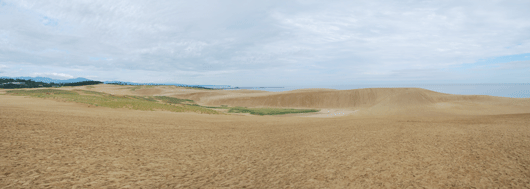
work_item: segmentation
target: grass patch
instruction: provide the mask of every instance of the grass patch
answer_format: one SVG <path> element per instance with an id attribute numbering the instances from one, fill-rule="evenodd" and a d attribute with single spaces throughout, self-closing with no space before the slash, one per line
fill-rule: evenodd
<path id="1" fill-rule="evenodd" d="M 153 88 L 156 86 L 146 85 L 142 85 L 138 86 L 135 86 L 130 88 L 131 91 L 134 91 L 138 89 L 147 88 Z"/>
<path id="2" fill-rule="evenodd" d="M 47 97 L 45 96 L 51 97 L 55 95 L 78 95 L 78 93 L 74 91 L 63 90 L 53 89 L 41 89 L 37 90 L 12 90 L 6 91 L 7 94 L 18 95 L 24 95 L 38 97 Z"/>
<path id="3" fill-rule="evenodd" d="M 159 103 L 155 98 L 151 97 L 129 96 L 116 96 L 104 93 L 83 90 L 71 91 L 52 89 L 41 89 L 37 90 L 13 90 L 7 91 L 7 94 L 13 95 L 37 97 L 39 98 L 56 99 L 87 104 L 98 106 L 113 108 L 127 108 L 137 110 L 151 111 L 156 110 L 163 110 L 175 112 L 192 112 L 212 114 L 218 114 L 217 111 L 198 106 L 194 106 L 183 104 L 180 106 Z M 81 95 L 77 92 L 80 92 L 93 95 Z"/>
<path id="4" fill-rule="evenodd" d="M 191 89 L 206 90 L 219 90 L 217 89 L 208 88 L 200 87 L 183 87 L 183 88 L 187 89 Z"/>
<path id="5" fill-rule="evenodd" d="M 214 106 L 203 106 L 201 107 L 216 109 L 229 109 L 231 108 L 226 105 L 222 105 L 218 107 Z"/>
<path id="6" fill-rule="evenodd" d="M 144 100 L 152 102 L 158 102 L 157 100 L 150 96 L 126 96 L 133 99 L 142 100 Z"/>
<path id="7" fill-rule="evenodd" d="M 134 86 L 136 87 L 131 87 L 130 90 L 132 91 L 136 91 L 134 90 L 139 89 L 143 86 Z"/>
<path id="8" fill-rule="evenodd" d="M 304 113 L 317 112 L 320 110 L 312 109 L 289 109 L 269 108 L 254 108 L 236 107 L 232 107 L 231 109 L 230 107 L 228 113 L 249 113 L 255 115 L 279 115 L 295 113 Z"/>
<path id="9" fill-rule="evenodd" d="M 12 95 L 27 96 L 50 99 L 56 99 L 93 105 L 112 108 L 127 108 L 137 110 L 151 111 L 156 110 L 162 110 L 176 112 L 192 112 L 212 114 L 218 114 L 218 112 L 211 109 L 229 109 L 227 113 L 249 113 L 255 115 L 279 115 L 295 113 L 304 113 L 317 112 L 320 110 L 312 109 L 290 109 L 268 108 L 258 108 L 230 107 L 223 105 L 218 107 L 212 106 L 201 106 L 195 103 L 193 100 L 162 96 L 127 96 L 111 95 L 106 93 L 84 90 L 73 90 L 73 91 L 53 89 L 39 89 L 37 90 L 12 90 L 6 91 L 6 94 Z M 91 94 L 89 95 L 81 95 L 83 94 Z"/>
<path id="10" fill-rule="evenodd" d="M 95 91 L 81 90 L 75 90 L 73 91 L 80 92 L 85 94 L 100 95 L 107 95 L 107 93 L 99 92 Z"/>
<path id="11" fill-rule="evenodd" d="M 155 99 L 160 100 L 163 102 L 171 104 L 194 104 L 196 103 L 192 100 L 188 99 L 181 99 L 172 97 L 162 96 L 154 96 Z"/>
<path id="12" fill-rule="evenodd" d="M 94 86 L 86 86 L 87 90 L 88 89 L 96 88 Z"/>

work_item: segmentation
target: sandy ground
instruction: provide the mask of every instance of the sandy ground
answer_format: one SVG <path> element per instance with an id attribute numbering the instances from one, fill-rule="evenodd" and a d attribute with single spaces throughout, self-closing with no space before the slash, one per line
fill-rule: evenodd
<path id="1" fill-rule="evenodd" d="M 329 118 L 341 116 L 353 115 L 354 113 L 358 112 L 358 110 L 342 109 L 320 109 L 320 112 L 312 113 L 297 114 L 292 116 L 305 117 L 310 117 Z M 287 115 L 285 116 L 290 116 L 288 115 Z"/>
<path id="2" fill-rule="evenodd" d="M 80 104 L 0 94 L 0 188 L 235 188 L 471 188 L 530 188 L 530 99 L 516 99 L 481 96 L 446 95 L 418 89 L 357 91 L 305 90 L 277 93 L 246 91 L 207 91 L 172 88 L 132 91 L 102 84 L 92 89 L 116 94 L 186 96 L 204 104 L 224 103 L 229 105 L 246 104 L 258 107 L 273 103 L 277 107 L 305 107 L 322 108 L 321 112 L 312 115 L 290 116 L 257 116 L 211 115 L 154 111 L 141 111 L 92 107 Z M 343 116 L 325 117 L 327 111 L 344 112 Z M 334 103 L 333 99 L 347 103 L 349 107 Z M 307 96 L 315 98 L 295 100 Z"/>

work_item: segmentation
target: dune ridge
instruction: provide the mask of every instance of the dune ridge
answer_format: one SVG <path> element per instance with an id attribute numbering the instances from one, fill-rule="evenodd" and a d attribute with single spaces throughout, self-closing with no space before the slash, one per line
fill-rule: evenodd
<path id="1" fill-rule="evenodd" d="M 382 112 L 397 112 L 405 110 L 437 110 L 442 111 L 456 108 L 456 111 L 467 111 L 467 113 L 489 114 L 506 113 L 523 113 L 530 112 L 530 99 L 526 98 L 521 99 L 480 95 L 454 95 L 441 93 L 419 88 L 368 88 L 364 89 L 342 90 L 329 90 L 311 89 L 290 91 L 286 92 L 244 95 L 217 95 L 213 94 L 209 96 L 205 94 L 197 95 L 201 97 L 195 100 L 208 105 L 223 105 L 253 107 L 305 108 L 328 108 L 351 109 L 362 109 L 373 113 Z"/>
<path id="2" fill-rule="evenodd" d="M 370 88 L 346 90 L 322 89 L 303 89 L 280 92 L 272 92 L 252 90 L 209 90 L 193 89 L 171 86 L 152 86 L 131 90 L 131 87 L 118 87 L 104 84 L 95 86 L 95 88 L 90 90 L 115 94 L 126 95 L 151 96 L 168 96 L 193 100 L 201 105 L 212 106 L 228 105 L 233 107 L 238 106 L 253 108 L 268 107 L 272 108 L 337 109 L 354 111 L 359 110 L 357 114 L 379 115 L 390 114 L 402 114 L 406 113 L 425 114 L 437 113 L 450 114 L 483 115 L 511 114 L 516 113 L 530 113 L 530 98 L 512 98 L 481 95 L 457 95 L 441 93 L 419 88 Z M 64 90 L 77 89 L 73 87 Z"/>
<path id="3" fill-rule="evenodd" d="M 336 117 L 332 119 L 289 117 L 214 115 L 90 107 L 75 103 L 58 102 L 50 99 L 29 98 L 20 96 L 0 95 L 0 152 L 3 156 L 0 160 L 0 188 L 289 188 L 526 188 L 530 187 L 528 165 L 530 161 L 530 147 L 528 143 L 530 114 L 453 116 L 384 116 L 374 117 L 352 116 Z M 390 98 L 382 100 L 394 101 Z"/>

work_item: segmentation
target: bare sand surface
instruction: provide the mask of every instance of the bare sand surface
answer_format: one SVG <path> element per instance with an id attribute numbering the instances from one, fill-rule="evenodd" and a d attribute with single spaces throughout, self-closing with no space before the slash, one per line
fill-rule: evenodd
<path id="1" fill-rule="evenodd" d="M 343 116 L 352 115 L 359 111 L 358 110 L 344 109 L 320 109 L 320 111 L 319 112 L 311 113 L 294 114 L 290 115 L 291 114 L 284 115 L 286 116 L 290 116 L 309 117 L 329 118 L 340 116 Z"/>
<path id="2" fill-rule="evenodd" d="M 126 86 L 98 85 L 93 88 L 79 87 L 67 87 L 62 90 L 83 89 L 125 95 L 162 95 L 193 99 L 203 105 L 219 105 L 261 107 L 319 108 L 320 113 L 286 116 L 256 116 L 214 115 L 90 107 L 80 104 L 2 94 L 4 90 L 0 90 L 0 174 L 0 188 L 270 188 L 530 188 L 530 99 L 518 99 L 484 96 L 448 95 L 420 89 L 300 90 L 284 92 L 199 90 L 167 86 L 132 90 Z M 328 112 L 343 112 L 342 116 L 324 117 Z"/>

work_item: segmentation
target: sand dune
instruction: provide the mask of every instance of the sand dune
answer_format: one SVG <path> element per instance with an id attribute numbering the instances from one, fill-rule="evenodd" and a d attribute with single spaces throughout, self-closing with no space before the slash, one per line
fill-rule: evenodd
<path id="1" fill-rule="evenodd" d="M 445 112 L 454 111 L 451 109 L 457 108 L 458 113 L 479 114 L 529 113 L 530 99 L 519 99 L 500 97 L 473 95 L 457 95 L 445 94 L 418 88 L 373 88 L 371 89 L 337 90 L 322 90 L 318 89 L 308 90 L 301 90 L 275 93 L 265 92 L 260 93 L 224 95 L 217 93 L 208 93 L 204 92 L 196 99 L 201 103 L 209 105 L 223 105 L 253 107 L 271 107 L 294 108 L 312 108 L 357 109 L 374 114 L 383 113 L 398 113 L 403 110 L 409 110 L 416 109 L 420 112 L 424 110 Z"/>
<path id="2" fill-rule="evenodd" d="M 530 188 L 530 183 L 530 128 L 530 99 L 516 99 L 485 96 L 449 95 L 421 89 L 364 89 L 340 91 L 316 89 L 291 91 L 278 93 L 258 91 L 218 91 L 187 89 L 166 86 L 134 90 L 121 86 L 99 85 L 89 90 L 125 95 L 162 95 L 191 98 L 202 104 L 217 105 L 226 104 L 232 106 L 318 108 L 335 113 L 350 111 L 342 116 L 323 117 L 207 115 L 202 114 L 114 109 L 26 97 L 5 95 L 0 91 L 0 188 L 281 188 Z M 67 87 L 62 90 L 87 89 L 83 87 Z"/>
<path id="3" fill-rule="evenodd" d="M 530 98 L 523 99 L 477 95 L 458 95 L 446 94 L 418 88 L 375 88 L 344 90 L 322 89 L 305 89 L 281 92 L 273 92 L 250 90 L 208 90 L 192 89 L 170 86 L 159 86 L 139 89 L 131 91 L 130 87 L 118 87 L 110 85 L 99 85 L 90 90 L 125 95 L 152 95 L 169 96 L 194 100 L 201 105 L 217 106 L 222 105 L 250 107 L 302 108 L 333 109 L 352 111 L 359 111 L 356 115 L 414 114 L 430 114 L 434 113 L 451 114 L 482 115 L 525 113 L 530 113 Z"/>
<path id="4" fill-rule="evenodd" d="M 193 100 L 202 105 L 214 106 L 225 105 L 231 106 L 254 107 L 295 108 L 305 108 L 328 109 L 351 111 L 358 111 L 354 115 L 387 115 L 410 114 L 453 114 L 476 115 L 489 115 L 523 113 L 530 113 L 530 98 L 512 98 L 477 95 L 458 95 L 446 94 L 418 88 L 373 88 L 346 90 L 320 89 L 305 89 L 281 92 L 273 92 L 250 90 L 210 90 L 194 89 L 171 86 L 151 86 L 147 88 L 139 88 L 134 86 L 98 85 L 89 90 L 121 95 L 158 96 L 169 96 Z M 86 86 L 62 88 L 65 90 L 82 89 L 87 90 Z"/>

